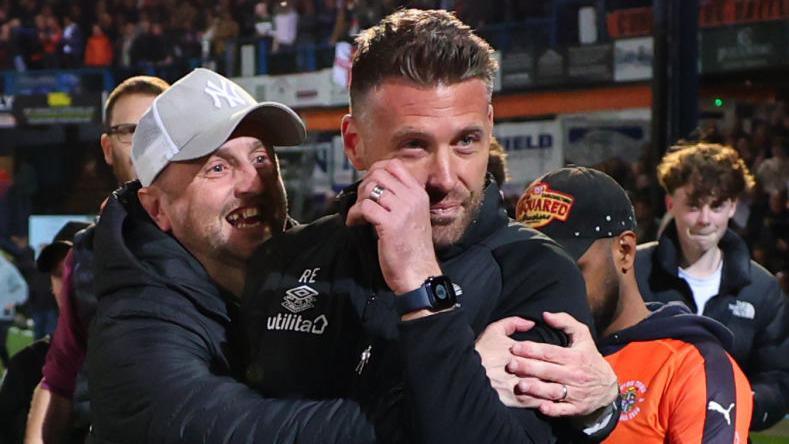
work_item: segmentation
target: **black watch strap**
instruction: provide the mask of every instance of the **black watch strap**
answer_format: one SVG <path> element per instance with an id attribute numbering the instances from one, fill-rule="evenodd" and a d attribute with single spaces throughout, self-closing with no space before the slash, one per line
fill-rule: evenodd
<path id="1" fill-rule="evenodd" d="M 427 286 L 423 285 L 416 289 L 400 295 L 395 295 L 395 303 L 398 314 L 401 316 L 405 314 L 423 309 L 428 309 L 432 306 Z"/>
<path id="2" fill-rule="evenodd" d="M 421 286 L 416 289 L 406 293 L 395 296 L 395 303 L 399 316 L 423 309 L 427 309 L 431 311 L 440 311 L 453 307 L 457 302 L 457 298 L 454 287 L 451 281 L 448 277 L 442 275 L 428 278 Z"/>

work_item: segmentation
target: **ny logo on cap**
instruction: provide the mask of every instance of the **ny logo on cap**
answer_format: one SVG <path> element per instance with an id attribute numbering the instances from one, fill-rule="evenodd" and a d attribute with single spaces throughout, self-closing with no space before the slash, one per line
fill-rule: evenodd
<path id="1" fill-rule="evenodd" d="M 207 93 L 213 99 L 213 103 L 216 108 L 221 109 L 222 105 L 220 98 L 222 98 L 226 100 L 229 107 L 233 108 L 239 105 L 242 105 L 247 101 L 239 96 L 238 92 L 234 89 L 230 83 L 223 79 L 220 79 L 220 86 L 218 86 L 211 81 L 207 81 L 207 85 L 203 92 Z"/>

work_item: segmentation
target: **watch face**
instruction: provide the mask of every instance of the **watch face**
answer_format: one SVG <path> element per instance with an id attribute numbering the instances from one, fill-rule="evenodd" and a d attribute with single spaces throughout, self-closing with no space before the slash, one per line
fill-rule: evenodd
<path id="1" fill-rule="evenodd" d="M 428 288 L 428 292 L 432 297 L 432 309 L 439 310 L 449 308 L 455 305 L 457 301 L 451 281 L 445 276 L 437 276 L 428 280 L 426 287 Z"/>
<path id="2" fill-rule="evenodd" d="M 435 288 L 435 294 L 436 298 L 439 302 L 443 302 L 444 301 L 449 297 L 447 289 L 444 284 L 438 284 Z"/>

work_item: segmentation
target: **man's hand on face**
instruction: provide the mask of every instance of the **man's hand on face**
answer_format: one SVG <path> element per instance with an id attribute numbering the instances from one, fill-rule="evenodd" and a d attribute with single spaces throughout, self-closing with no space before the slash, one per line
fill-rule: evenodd
<path id="1" fill-rule="evenodd" d="M 397 295 L 417 289 L 429 277 L 442 274 L 436 258 L 432 238 L 432 229 L 430 219 L 430 201 L 423 184 L 419 183 L 398 159 L 386 159 L 373 164 L 359 185 L 357 192 L 357 201 L 349 210 L 346 222 L 349 226 L 368 223 L 374 226 L 378 239 L 378 249 L 379 261 L 383 276 L 390 289 Z M 384 190 L 377 196 L 373 192 L 376 187 Z"/>
<path id="2" fill-rule="evenodd" d="M 565 313 L 544 313 L 545 322 L 552 327 L 563 331 L 570 338 L 570 347 L 564 347 L 528 341 L 516 342 L 511 348 L 513 356 L 505 370 L 521 379 L 515 387 L 515 393 L 521 405 L 533 405 L 538 402 L 539 410 L 544 414 L 550 416 L 588 416 L 612 404 L 619 394 L 617 378 L 611 367 L 597 350 L 587 326 Z"/>

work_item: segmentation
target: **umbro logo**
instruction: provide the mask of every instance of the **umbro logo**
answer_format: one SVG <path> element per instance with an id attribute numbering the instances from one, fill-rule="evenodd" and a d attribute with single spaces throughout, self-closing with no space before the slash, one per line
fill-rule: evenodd
<path id="1" fill-rule="evenodd" d="M 222 99 L 227 102 L 227 105 L 231 108 L 245 104 L 247 100 L 239 95 L 238 91 L 228 82 L 222 78 L 219 85 L 217 85 L 213 82 L 211 80 L 207 81 L 204 91 L 207 94 L 212 98 L 214 106 L 218 109 L 222 108 Z"/>
<path id="2" fill-rule="evenodd" d="M 296 314 L 311 308 L 313 307 L 316 300 L 316 297 L 319 293 L 308 285 L 302 285 L 298 287 L 292 288 L 286 291 L 286 294 L 281 305 L 292 313 Z"/>

